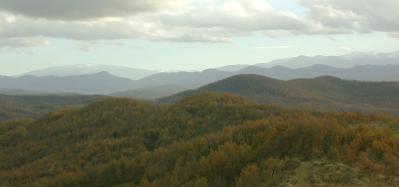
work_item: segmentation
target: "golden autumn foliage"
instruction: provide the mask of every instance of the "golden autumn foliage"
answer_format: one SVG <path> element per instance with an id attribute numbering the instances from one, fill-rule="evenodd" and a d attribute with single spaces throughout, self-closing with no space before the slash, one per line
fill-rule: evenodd
<path id="1" fill-rule="evenodd" d="M 0 186 L 122 186 L 126 184 L 138 186 L 196 186 L 200 187 L 213 186 L 273 186 L 280 185 L 288 181 L 303 181 L 313 184 L 324 182 L 328 184 L 358 186 L 384 183 L 387 187 L 399 184 L 399 139 L 395 134 L 399 124 L 399 119 L 387 116 L 371 116 L 349 113 L 331 113 L 284 110 L 274 106 L 256 104 L 234 96 L 207 93 L 193 96 L 173 105 L 161 105 L 124 99 L 110 99 L 95 103 L 80 109 L 58 111 L 34 121 L 8 122 L 0 124 Z M 303 178 L 301 173 L 322 170 L 326 173 L 318 179 L 313 174 Z M 325 175 L 329 173 L 334 174 L 329 178 Z M 341 174 L 348 171 L 351 175 Z"/>

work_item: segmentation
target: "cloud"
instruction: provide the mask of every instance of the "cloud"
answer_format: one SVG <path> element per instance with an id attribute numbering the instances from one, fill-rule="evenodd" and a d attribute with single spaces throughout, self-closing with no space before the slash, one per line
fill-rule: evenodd
<path id="1" fill-rule="evenodd" d="M 39 38 L 1 38 L 0 41 L 0 53 L 14 53 L 22 55 L 30 55 L 34 54 L 34 51 L 35 47 L 47 46 L 50 43 L 47 40 Z"/>
<path id="2" fill-rule="evenodd" d="M 117 17 L 138 14 L 143 13 L 160 11 L 165 9 L 172 8 L 178 5 L 183 1 L 180 0 L 0 0 L 0 10 L 19 15 L 23 15 L 27 17 L 41 18 L 53 20 L 78 20 L 99 18 L 108 17 Z"/>
<path id="3" fill-rule="evenodd" d="M 399 1 L 395 0 L 349 0 L 298 0 L 300 4 L 309 9 L 309 19 L 315 24 L 328 29 L 345 30 L 351 32 L 361 32 L 359 33 L 378 31 L 390 33 L 399 31 L 399 23 L 398 19 L 399 13 Z"/>
<path id="4" fill-rule="evenodd" d="M 27 48 L 41 46 L 45 46 L 49 44 L 49 43 L 47 40 L 41 39 L 21 38 L 8 38 L 4 39 L 0 39 L 0 48 L 3 49 L 10 49 L 23 48 Z"/>
<path id="5" fill-rule="evenodd" d="M 298 46 L 288 45 L 283 45 L 279 46 L 259 46 L 252 48 L 255 49 L 286 49 L 295 48 Z"/>
<path id="6" fill-rule="evenodd" d="M 210 29 L 206 28 L 200 29 L 188 27 L 182 27 L 166 25 L 155 20 L 156 18 L 144 16 L 139 16 L 119 18 L 110 19 L 108 18 L 85 21 L 61 21 L 37 19 L 33 19 L 21 16 L 17 16 L 3 13 L 0 17 L 0 38 L 34 37 L 38 36 L 70 39 L 77 40 L 85 40 L 89 41 L 94 40 L 107 40 L 133 38 L 141 38 L 158 41 L 196 42 L 226 42 L 230 41 L 219 29 Z"/>
<path id="7" fill-rule="evenodd" d="M 226 30 L 239 31 L 246 31 L 248 32 L 264 30 L 294 30 L 303 29 L 305 26 L 302 20 L 293 13 L 274 10 L 268 2 L 263 0 L 228 0 L 224 1 L 206 1 L 202 3 L 194 3 L 184 11 L 163 16 L 161 21 L 169 25 L 181 26 L 199 28 L 221 28 Z"/>
<path id="8" fill-rule="evenodd" d="M 161 40 L 175 42 L 183 42 L 202 43 L 229 43 L 233 41 L 230 38 L 213 36 L 205 34 L 178 34 L 180 35 L 166 37 L 164 38 L 157 39 L 157 40 Z"/>
<path id="9" fill-rule="evenodd" d="M 0 33 L 0 38 L 17 37 L 31 37 L 38 36 L 62 38 L 81 40 L 111 39 L 135 37 L 137 36 L 144 35 L 143 32 L 150 28 L 150 24 L 132 20 L 131 21 L 119 20 L 110 20 L 82 21 L 58 21 L 40 20 L 17 16 L 12 16 L 4 15 L 0 20 L 0 24 L 1 28 Z M 6 21 L 11 20 L 13 21 Z"/>
<path id="10" fill-rule="evenodd" d="M 235 37 L 259 34 L 269 37 L 300 35 L 329 35 L 358 32 L 363 33 L 378 31 L 387 33 L 393 37 L 398 37 L 399 29 L 398 15 L 399 9 L 399 1 L 395 0 L 296 0 L 309 10 L 307 16 L 301 16 L 289 11 L 275 10 L 267 0 L 28 0 L 0 0 L 0 39 L 17 38 L 24 38 L 49 37 L 88 41 L 134 38 L 140 38 L 155 41 L 190 42 L 231 42 Z"/>
<path id="11" fill-rule="evenodd" d="M 186 6 L 179 11 L 160 12 L 155 14 L 136 15 L 110 18 L 110 17 L 87 20 L 58 20 L 38 19 L 7 13 L 0 14 L 0 25 L 3 29 L 0 32 L 0 37 L 33 37 L 38 36 L 62 38 L 81 40 L 120 39 L 127 38 L 143 38 L 158 41 L 189 42 L 231 42 L 233 37 L 239 35 L 245 35 L 252 32 L 267 30 L 299 30 L 305 28 L 303 22 L 294 13 L 276 11 L 266 2 L 262 0 L 240 0 L 236 1 L 232 0 L 224 1 L 194 1 L 186 2 Z"/>
<path id="12" fill-rule="evenodd" d="M 95 41 L 83 41 L 78 43 L 77 48 L 78 50 L 86 52 L 91 52 L 96 51 L 97 47 L 102 45 L 106 46 L 110 46 L 117 47 L 125 46 L 126 45 L 122 42 L 106 40 L 97 40 Z"/>
<path id="13" fill-rule="evenodd" d="M 395 38 L 399 38 L 399 32 L 395 32 L 397 33 L 390 33 L 390 36 Z"/>
<path id="14" fill-rule="evenodd" d="M 356 50 L 351 47 L 343 46 L 342 46 L 338 48 L 340 49 L 340 50 L 346 53 L 352 53 Z"/>

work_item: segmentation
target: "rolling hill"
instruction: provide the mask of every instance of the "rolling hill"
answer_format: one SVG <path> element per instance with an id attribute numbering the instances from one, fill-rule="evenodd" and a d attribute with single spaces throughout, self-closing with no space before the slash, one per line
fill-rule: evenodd
<path id="1" fill-rule="evenodd" d="M 80 107 L 85 105 L 91 102 L 97 101 L 105 97 L 103 96 L 94 96 L 72 95 L 0 95 L 0 121 L 13 120 L 19 120 L 28 118 L 34 119 L 42 116 L 57 109 L 65 107 Z"/>
<path id="2" fill-rule="evenodd" d="M 179 72 L 161 73 L 155 74 L 144 78 L 139 80 L 140 84 L 149 87 L 167 85 L 176 85 L 188 87 L 193 88 L 201 86 L 230 76 L 236 73 L 223 71 L 212 69 L 202 71 L 198 72 Z"/>
<path id="3" fill-rule="evenodd" d="M 387 112 L 399 114 L 399 99 L 397 96 L 399 93 L 399 82 L 365 82 L 344 80 L 329 76 L 325 76 L 312 79 L 296 79 L 287 81 L 283 81 L 262 76 L 256 75 L 237 75 L 196 89 L 183 92 L 167 97 L 159 99 L 162 102 L 175 102 L 193 94 L 204 92 L 216 92 L 236 94 L 255 101 L 259 102 L 277 104 L 282 106 L 299 108 L 304 107 L 313 109 L 343 111 L 352 111 Z"/>
<path id="4" fill-rule="evenodd" d="M 119 92 L 109 94 L 110 96 L 123 97 L 127 97 L 137 99 L 149 100 L 153 100 L 162 97 L 178 93 L 190 89 L 187 87 L 175 85 L 162 85 L 164 86 L 147 87 L 130 90 Z"/>
<path id="5" fill-rule="evenodd" d="M 19 186 L 33 187 L 74 186 L 109 186 L 113 187 L 136 186 L 140 187 L 149 186 L 159 187 L 170 186 L 207 186 L 211 187 L 248 186 L 357 186 L 399 186 L 399 140 L 393 133 L 399 121 L 397 118 L 382 116 L 369 116 L 350 113 L 338 114 L 328 113 L 284 110 L 273 106 L 256 104 L 239 97 L 226 94 L 200 94 L 182 100 L 174 105 L 162 105 L 125 99 L 112 98 L 93 103 L 82 108 L 56 111 L 34 121 L 16 121 L 0 123 L 0 186 L 8 187 Z M 278 88 L 278 81 L 268 80 Z"/>
<path id="6" fill-rule="evenodd" d="M 261 75 L 283 80 L 286 80 L 302 78 L 313 78 L 321 76 L 332 76 L 337 77 L 343 79 L 363 81 L 399 81 L 399 65 L 366 65 L 356 66 L 349 68 L 337 68 L 330 66 L 326 65 L 316 64 L 308 67 L 300 68 L 293 69 L 282 66 L 275 66 L 271 68 L 264 68 L 256 66 L 250 66 L 243 69 L 235 74 L 254 74 Z"/>

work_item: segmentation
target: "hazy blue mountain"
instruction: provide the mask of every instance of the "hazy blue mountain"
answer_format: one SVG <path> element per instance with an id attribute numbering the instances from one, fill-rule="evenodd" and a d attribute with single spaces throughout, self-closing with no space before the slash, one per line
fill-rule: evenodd
<path id="1" fill-rule="evenodd" d="M 115 92 L 124 90 L 137 88 L 137 84 L 135 81 L 125 78 L 117 77 L 109 73 L 105 72 L 94 73 L 96 74 L 77 75 L 64 77 L 48 76 L 40 77 L 29 75 L 30 76 L 14 77 L 6 77 L 4 76 L 0 77 L 0 89 L 17 89 L 28 90 L 38 92 L 48 92 L 52 93 L 59 92 L 68 92 L 88 94 L 107 94 Z"/>
<path id="2" fill-rule="evenodd" d="M 288 107 L 300 108 L 304 107 L 306 108 L 323 110 L 346 111 L 386 112 L 399 114 L 399 82 L 376 82 L 354 81 L 345 80 L 329 76 L 318 77 L 311 79 L 297 79 L 286 81 L 280 80 L 258 75 L 237 75 L 207 85 L 194 90 L 185 91 L 168 97 L 161 98 L 160 101 L 172 103 L 180 100 L 188 96 L 204 92 L 210 92 L 229 93 L 239 95 L 258 102 L 276 104 Z"/>
<path id="3" fill-rule="evenodd" d="M 391 53 L 383 53 L 379 54 L 371 53 L 352 53 L 340 56 L 315 56 L 311 57 L 307 56 L 300 56 L 292 58 L 282 59 L 277 60 L 266 63 L 255 64 L 254 66 L 264 67 L 269 68 L 276 66 L 283 66 L 291 68 L 302 68 L 318 64 L 326 65 L 339 68 L 350 68 L 355 66 L 364 65 L 395 65 L 393 64 L 399 65 L 399 52 L 395 52 Z"/>
<path id="4" fill-rule="evenodd" d="M 216 68 L 215 69 L 222 71 L 230 72 L 234 72 L 239 71 L 251 65 L 237 64 L 239 65 L 232 65 L 224 66 Z"/>
<path id="5" fill-rule="evenodd" d="M 53 67 L 38 70 L 29 72 L 23 75 L 46 76 L 66 76 L 77 75 L 92 74 L 106 71 L 116 76 L 123 77 L 135 80 L 140 79 L 158 72 L 154 71 L 142 69 L 139 69 L 126 67 L 105 65 L 80 64 L 82 65 L 72 65 Z"/>
<path id="6" fill-rule="evenodd" d="M 24 90 L 30 92 L 53 93 L 66 92 L 70 93 L 97 94 L 109 94 L 116 93 L 116 95 L 149 99 L 166 96 L 186 89 L 194 89 L 219 80 L 236 75 L 245 74 L 252 74 L 261 75 L 282 80 L 288 80 L 302 78 L 313 78 L 321 76 L 332 76 L 344 79 L 364 81 L 399 81 L 399 65 L 367 65 L 357 66 L 350 68 L 338 68 L 319 64 L 317 65 L 295 69 L 282 66 L 277 66 L 270 68 L 265 68 L 254 66 L 249 66 L 239 71 L 233 72 L 222 71 L 214 69 L 210 69 L 199 72 L 180 72 L 158 73 L 135 81 L 130 79 L 118 77 L 106 72 L 92 74 L 68 76 L 64 77 L 50 76 L 39 77 L 30 75 L 19 77 L 0 77 L 0 94 L 2 89 L 9 90 Z"/>
<path id="7" fill-rule="evenodd" d="M 143 87 L 150 87 L 168 85 L 177 85 L 185 87 L 193 88 L 197 87 L 231 76 L 234 73 L 222 71 L 214 69 L 209 69 L 199 72 L 179 72 L 161 73 L 155 74 L 139 80 L 140 85 Z"/>
<path id="8" fill-rule="evenodd" d="M 350 79 L 364 81 L 399 81 L 399 65 L 369 65 L 357 66 L 350 68 L 337 68 L 325 65 L 317 64 L 307 67 L 294 69 L 281 66 L 277 66 L 270 68 L 264 68 L 256 66 L 249 66 L 239 71 L 233 72 L 222 71 L 214 69 L 211 69 L 200 72 L 184 72 L 162 73 L 155 74 L 138 81 L 141 87 L 149 87 L 167 85 L 177 85 L 189 88 L 196 88 L 231 76 L 243 74 L 255 74 L 283 80 L 287 80 L 299 78 L 313 78 L 326 75 L 333 76 L 345 79 Z"/>

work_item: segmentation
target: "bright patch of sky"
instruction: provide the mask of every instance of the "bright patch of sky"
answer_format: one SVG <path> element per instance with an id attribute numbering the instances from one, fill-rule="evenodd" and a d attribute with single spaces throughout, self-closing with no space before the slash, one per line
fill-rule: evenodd
<path id="1" fill-rule="evenodd" d="M 293 12 L 298 15 L 301 16 L 305 16 L 306 14 L 306 9 L 302 6 L 299 5 L 296 1 L 297 0 L 267 0 L 272 6 L 273 8 L 277 10 Z"/>

